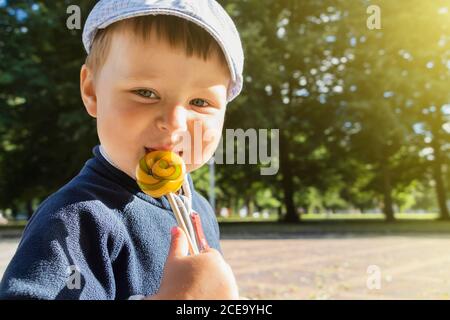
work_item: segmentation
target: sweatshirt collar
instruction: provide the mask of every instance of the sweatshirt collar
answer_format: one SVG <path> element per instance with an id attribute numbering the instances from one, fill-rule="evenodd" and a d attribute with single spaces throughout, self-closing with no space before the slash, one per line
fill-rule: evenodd
<path id="1" fill-rule="evenodd" d="M 136 196 L 147 202 L 164 209 L 171 210 L 170 205 L 166 197 L 154 198 L 148 195 L 142 191 L 134 179 L 117 167 L 110 159 L 101 145 L 97 145 L 92 150 L 94 157 L 89 160 L 86 165 L 88 167 L 100 174 L 105 178 L 123 187 Z"/>

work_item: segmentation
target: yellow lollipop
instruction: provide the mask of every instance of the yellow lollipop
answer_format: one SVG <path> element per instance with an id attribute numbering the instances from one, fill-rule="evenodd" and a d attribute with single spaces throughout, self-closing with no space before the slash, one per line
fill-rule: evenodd
<path id="1" fill-rule="evenodd" d="M 180 156 L 173 152 L 169 151 L 153 151 L 148 153 L 140 159 L 139 163 L 136 168 L 136 177 L 137 183 L 143 192 L 153 197 L 158 198 L 166 195 L 177 220 L 178 225 L 183 229 L 187 237 L 190 254 L 196 254 L 199 252 L 189 235 L 189 231 L 186 225 L 189 221 L 189 217 L 186 217 L 186 223 L 177 204 L 173 193 L 177 192 L 181 187 L 184 181 L 186 170 L 185 164 Z"/>
<path id="2" fill-rule="evenodd" d="M 153 151 L 148 153 L 140 159 L 139 163 L 136 168 L 136 174 L 137 184 L 141 187 L 142 191 L 151 196 L 157 198 L 167 195 L 172 192 L 177 192 L 181 187 L 183 183 L 186 171 L 185 165 L 181 157 L 176 153 L 169 151 Z"/>

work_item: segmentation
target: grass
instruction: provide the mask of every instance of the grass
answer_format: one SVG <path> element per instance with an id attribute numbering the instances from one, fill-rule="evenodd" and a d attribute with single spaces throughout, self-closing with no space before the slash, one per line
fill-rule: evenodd
<path id="1" fill-rule="evenodd" d="M 367 213 L 363 214 L 353 213 L 338 213 L 328 214 L 324 213 L 314 214 L 308 213 L 310 214 L 304 214 L 300 217 L 302 221 L 347 221 L 352 220 L 365 221 L 369 220 L 374 221 L 384 221 L 384 215 L 380 213 Z M 224 222 L 274 222 L 278 221 L 278 214 L 270 214 L 267 219 L 251 217 L 246 217 L 242 218 L 238 216 L 224 217 L 218 217 L 219 223 Z M 439 217 L 437 213 L 425 213 L 421 214 L 405 213 L 396 213 L 395 216 L 397 220 L 434 220 Z"/>
<path id="2" fill-rule="evenodd" d="M 222 235 L 227 236 L 245 236 L 249 235 L 264 238 L 270 238 L 272 235 L 277 236 L 300 236 L 349 235 L 442 235 L 446 235 L 450 236 L 450 221 L 426 220 L 400 220 L 393 222 L 387 222 L 380 220 L 326 220 L 306 221 L 296 224 L 290 224 L 275 222 L 221 222 L 220 227 Z"/>
<path id="3" fill-rule="evenodd" d="M 289 224 L 277 222 L 278 217 L 276 214 L 270 215 L 268 219 L 248 217 L 244 218 L 236 217 L 225 218 L 221 217 L 218 218 L 222 235 L 241 236 L 245 236 L 249 235 L 263 238 L 271 235 L 300 236 L 321 236 L 329 234 L 338 235 L 359 235 L 373 234 L 377 235 L 414 234 L 429 234 L 450 235 L 450 221 L 440 221 L 436 220 L 438 214 L 432 213 L 425 213 L 423 214 L 396 214 L 397 221 L 389 223 L 385 222 L 382 214 L 307 214 L 303 215 L 301 223 L 295 224 Z M 22 230 L 26 224 L 26 221 L 12 221 L 6 225 L 0 226 L 0 231 L 5 230 Z"/>
<path id="4" fill-rule="evenodd" d="M 18 221 L 7 221 L 9 222 L 5 225 L 0 225 L 0 230 L 13 229 L 23 229 L 26 225 L 28 221 L 24 220 L 20 220 Z"/>
<path id="5" fill-rule="evenodd" d="M 414 214 L 410 213 L 397 213 L 395 222 L 385 222 L 383 214 L 376 213 L 358 214 L 349 213 L 327 214 L 322 214 L 306 214 L 302 215 L 301 223 L 295 224 L 289 224 L 277 222 L 279 216 L 275 215 L 270 215 L 268 219 L 248 217 L 244 218 L 235 217 L 218 219 L 221 227 L 221 233 L 225 236 L 245 236 L 249 235 L 253 236 L 268 237 L 271 235 L 296 236 L 305 236 L 342 235 L 427 235 L 450 235 L 450 221 L 442 221 L 436 220 L 439 214 L 433 213 Z"/>
<path id="6" fill-rule="evenodd" d="M 328 215 L 326 214 L 323 213 L 319 214 L 309 214 L 303 215 L 302 220 L 305 221 L 311 221 L 334 220 L 377 220 L 381 221 L 384 220 L 384 215 L 380 213 L 367 213 L 363 214 L 351 213 L 337 213 Z M 394 217 L 398 220 L 434 220 L 438 218 L 438 214 L 434 213 L 424 213 L 420 214 L 406 213 L 396 213 Z"/>

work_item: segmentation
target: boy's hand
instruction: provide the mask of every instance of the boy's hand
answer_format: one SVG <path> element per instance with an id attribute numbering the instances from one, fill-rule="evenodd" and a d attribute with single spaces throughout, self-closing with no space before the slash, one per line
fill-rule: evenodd
<path id="1" fill-rule="evenodd" d="M 172 241 L 170 251 L 164 269 L 163 277 L 159 291 L 155 296 L 146 297 L 149 299 L 233 299 L 239 299 L 237 284 L 231 268 L 225 261 L 222 256 L 217 250 L 210 248 L 197 255 L 192 256 L 188 256 L 188 243 L 184 231 L 177 227 L 172 229 Z"/>

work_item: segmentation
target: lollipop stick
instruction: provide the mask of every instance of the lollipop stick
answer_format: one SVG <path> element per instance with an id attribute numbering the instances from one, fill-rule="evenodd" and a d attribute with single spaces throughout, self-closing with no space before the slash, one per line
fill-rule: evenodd
<path id="1" fill-rule="evenodd" d="M 195 254 L 198 254 L 199 252 L 193 226 L 191 220 L 189 212 L 188 214 L 189 207 L 188 209 L 188 204 L 184 202 L 185 197 L 181 195 L 176 195 L 175 193 L 174 197 L 175 201 L 177 204 L 182 217 L 190 236 L 193 245 L 193 249 Z"/>
<path id="2" fill-rule="evenodd" d="M 189 200 L 190 205 L 192 208 L 192 195 L 189 184 L 187 180 L 187 178 L 185 178 L 182 185 L 182 189 L 184 193 L 184 194 Z"/>
<path id="3" fill-rule="evenodd" d="M 189 233 L 180 212 L 178 207 L 175 201 L 173 193 L 169 193 L 167 196 L 171 207 L 175 215 L 178 224 L 183 230 L 184 231 L 188 241 L 189 249 L 190 254 L 192 255 L 196 254 L 193 246 L 192 241 L 189 235 Z"/>

